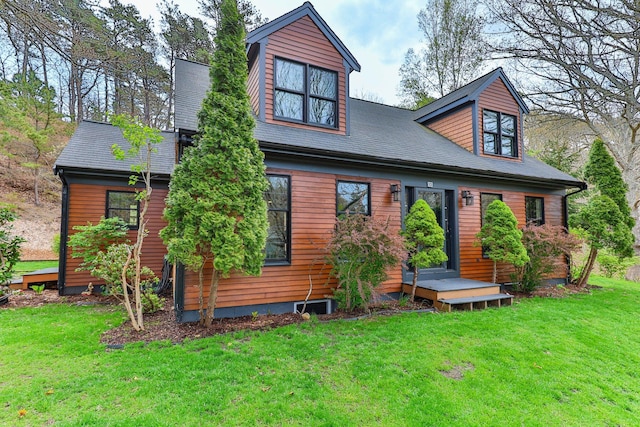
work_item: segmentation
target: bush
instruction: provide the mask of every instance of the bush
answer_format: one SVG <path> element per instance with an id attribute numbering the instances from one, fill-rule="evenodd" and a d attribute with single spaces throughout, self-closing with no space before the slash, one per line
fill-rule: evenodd
<path id="1" fill-rule="evenodd" d="M 383 221 L 362 215 L 346 215 L 338 220 L 327 248 L 327 263 L 332 266 L 331 275 L 337 278 L 338 283 L 334 293 L 339 308 L 350 310 L 358 308 L 368 308 L 377 298 L 376 288 L 387 279 L 387 269 L 398 264 L 404 255 L 403 242 L 399 234 L 391 231 L 389 221 Z"/>
<path id="2" fill-rule="evenodd" d="M 524 292 L 530 292 L 542 284 L 542 282 L 547 275 L 555 271 L 557 267 L 557 258 L 563 255 L 569 255 L 580 247 L 582 241 L 577 237 L 568 233 L 564 227 L 545 224 L 541 226 L 530 224 L 522 229 L 523 233 L 522 241 L 530 260 L 520 268 L 516 270 L 516 290 Z"/>
<path id="3" fill-rule="evenodd" d="M 58 257 L 60 254 L 60 240 L 61 238 L 59 233 L 58 233 L 53 236 L 53 237 L 51 249 L 53 253 L 55 253 Z"/>
<path id="4" fill-rule="evenodd" d="M 0 208 L 0 285 L 8 283 L 12 278 L 15 265 L 20 260 L 20 244 L 26 241 L 23 237 L 12 235 L 12 227 L 11 223 L 18 217 L 12 211 L 6 208 Z"/>
<path id="5" fill-rule="evenodd" d="M 638 263 L 638 257 L 624 258 L 617 256 L 607 249 L 602 249 L 598 254 L 596 260 L 599 266 L 600 273 L 609 278 L 618 278 L 622 279 L 624 278 L 629 267 Z"/>

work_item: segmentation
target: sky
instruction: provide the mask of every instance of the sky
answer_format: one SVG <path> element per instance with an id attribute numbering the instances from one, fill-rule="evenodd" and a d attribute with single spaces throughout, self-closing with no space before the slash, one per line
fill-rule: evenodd
<path id="1" fill-rule="evenodd" d="M 397 89 L 400 81 L 399 70 L 407 50 L 412 47 L 419 48 L 422 35 L 418 27 L 417 14 L 424 6 L 424 2 L 413 0 L 316 0 L 311 2 L 316 10 L 361 65 L 361 72 L 351 72 L 351 95 L 373 94 L 387 104 L 396 105 L 401 101 L 397 96 Z M 305 0 L 251 0 L 262 15 L 271 21 L 303 4 Z M 122 0 L 122 3 L 135 5 L 143 17 L 153 17 L 155 24 L 159 23 L 159 16 L 154 1 L 144 0 Z M 199 17 L 197 0 L 174 0 L 182 12 Z"/>

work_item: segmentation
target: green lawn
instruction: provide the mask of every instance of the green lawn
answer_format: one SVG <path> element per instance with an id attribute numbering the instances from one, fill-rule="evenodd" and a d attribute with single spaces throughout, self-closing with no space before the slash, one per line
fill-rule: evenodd
<path id="1" fill-rule="evenodd" d="M 14 268 L 14 277 L 19 277 L 26 273 L 32 272 L 38 270 L 47 268 L 58 267 L 58 260 L 48 260 L 44 261 L 21 261 L 16 264 Z"/>
<path id="2" fill-rule="evenodd" d="M 109 350 L 99 343 L 100 333 L 124 320 L 121 310 L 107 307 L 52 306 L 30 309 L 0 310 L 0 425 L 115 426 L 293 425 L 362 426 L 376 425 L 457 426 L 632 426 L 640 424 L 640 287 L 634 283 L 594 278 L 593 282 L 605 287 L 590 294 L 560 299 L 530 299 L 517 301 L 512 307 L 445 314 L 409 314 L 355 321 L 317 322 L 289 326 L 265 333 L 239 333 L 172 345 L 165 343 L 128 346 L 121 350 Z"/>

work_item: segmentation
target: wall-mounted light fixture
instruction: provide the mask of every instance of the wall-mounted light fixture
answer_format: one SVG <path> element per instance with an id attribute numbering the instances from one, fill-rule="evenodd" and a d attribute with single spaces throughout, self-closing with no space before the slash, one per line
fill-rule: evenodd
<path id="1" fill-rule="evenodd" d="M 471 191 L 464 190 L 461 194 L 462 199 L 466 200 L 465 201 L 465 205 L 467 206 L 470 206 L 474 204 L 474 197 Z"/>
<path id="2" fill-rule="evenodd" d="M 400 186 L 401 185 L 395 184 L 391 184 L 390 187 L 390 193 L 392 194 L 393 200 L 394 201 L 399 201 L 400 191 L 401 191 Z"/>

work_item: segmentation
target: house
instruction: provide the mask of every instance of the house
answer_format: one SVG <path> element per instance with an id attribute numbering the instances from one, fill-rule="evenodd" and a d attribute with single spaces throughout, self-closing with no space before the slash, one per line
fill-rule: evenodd
<path id="1" fill-rule="evenodd" d="M 514 212 L 520 224 L 530 222 L 566 225 L 566 194 L 586 188 L 582 182 L 525 154 L 523 144 L 523 116 L 529 111 L 502 69 L 497 69 L 421 109 L 415 111 L 349 98 L 350 73 L 360 71 L 359 63 L 308 1 L 301 6 L 247 34 L 248 89 L 256 119 L 255 135 L 264 154 L 271 188 L 265 195 L 269 206 L 270 228 L 262 277 L 235 275 L 220 282 L 216 315 L 220 317 L 295 311 L 308 296 L 309 305 L 319 312 L 332 310 L 331 281 L 323 261 L 323 248 L 339 214 L 349 205 L 350 211 L 387 219 L 398 231 L 410 206 L 420 197 L 429 203 L 446 233 L 447 263 L 419 271 L 419 293 L 446 308 L 455 303 L 485 303 L 508 298 L 491 284 L 492 263 L 474 242 L 488 203 L 501 198 Z M 107 124 L 84 121 L 56 162 L 55 169 L 63 184 L 63 215 L 61 241 L 66 241 L 74 226 L 117 214 L 137 227 L 137 210 L 132 188 L 127 185 L 130 165 L 113 159 L 108 148 L 114 143 L 125 144 L 119 130 Z M 159 274 L 165 250 L 157 234 L 164 225 L 161 214 L 171 172 L 181 153 L 197 131 L 197 112 L 209 85 L 208 66 L 180 60 L 176 65 L 175 131 L 164 133 L 165 140 L 153 160 L 154 183 L 149 230 L 142 259 Z M 178 266 L 174 280 L 176 313 L 179 321 L 197 321 L 198 291 L 196 274 Z M 78 263 L 63 244 L 60 261 L 60 293 L 81 293 L 92 280 L 85 272 L 75 272 Z M 385 294 L 398 294 L 413 274 L 399 265 L 380 289 Z M 564 258 L 550 281 L 564 282 L 568 274 Z M 509 282 L 509 270 L 501 265 L 498 282 Z"/>

